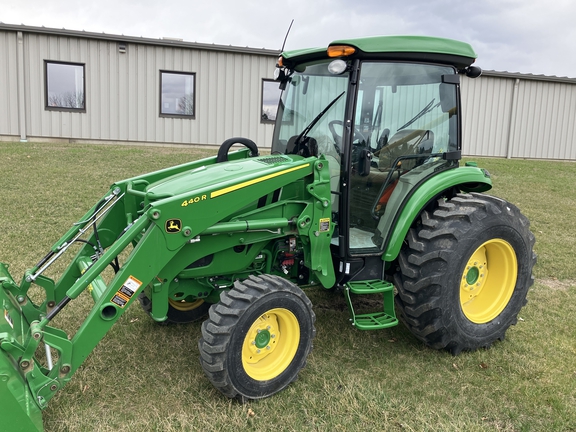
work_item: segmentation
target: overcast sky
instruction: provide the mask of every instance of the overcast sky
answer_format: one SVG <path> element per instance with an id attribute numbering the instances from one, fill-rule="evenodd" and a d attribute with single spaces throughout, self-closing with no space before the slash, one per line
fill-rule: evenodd
<path id="1" fill-rule="evenodd" d="M 576 77 L 576 0 L 410 0 L 406 1 L 368 0 L 290 0 L 283 1 L 217 0 L 175 0 L 169 1 L 147 0 L 0 0 L 0 22 L 8 24 L 20 24 L 153 38 L 172 37 L 187 41 L 258 48 L 280 49 L 286 32 L 293 18 L 294 23 L 286 44 L 286 49 L 324 46 L 336 39 L 378 35 L 405 34 L 438 36 L 462 40 L 471 44 L 478 55 L 477 66 L 490 70 Z"/>

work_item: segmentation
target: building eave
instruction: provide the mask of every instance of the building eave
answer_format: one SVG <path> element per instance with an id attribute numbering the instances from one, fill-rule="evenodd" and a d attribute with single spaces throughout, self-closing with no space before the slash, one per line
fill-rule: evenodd
<path id="1" fill-rule="evenodd" d="M 19 25 L 0 23 L 0 31 L 10 31 L 26 33 L 43 34 L 58 36 L 83 38 L 139 44 L 152 45 L 167 47 L 174 47 L 190 49 L 225 52 L 256 55 L 271 56 L 279 56 L 281 50 L 273 50 L 262 48 L 241 47 L 229 45 L 222 45 L 193 42 L 170 38 L 165 38 L 159 39 L 140 37 L 91 32 L 65 29 L 59 29 L 44 27 L 28 26 L 23 24 Z"/>
<path id="2" fill-rule="evenodd" d="M 576 84 L 576 78 L 563 77 L 542 75 L 531 74 L 515 72 L 497 71 L 491 70 L 483 70 L 483 76 L 487 76 L 501 78 L 515 79 L 526 80 L 539 81 L 554 82 L 572 84 Z"/>

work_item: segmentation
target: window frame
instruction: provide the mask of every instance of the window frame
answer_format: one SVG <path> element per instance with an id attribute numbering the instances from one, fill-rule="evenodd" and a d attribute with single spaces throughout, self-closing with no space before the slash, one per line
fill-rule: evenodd
<path id="1" fill-rule="evenodd" d="M 278 96 L 278 102 L 276 105 L 276 114 L 274 120 L 268 119 L 264 119 L 264 91 L 265 83 L 269 82 L 270 83 L 276 83 L 279 87 L 279 82 L 273 79 L 266 78 L 262 78 L 261 90 L 260 111 L 260 123 L 265 124 L 274 124 L 278 115 L 278 104 L 281 98 L 282 91 L 281 90 Z"/>
<path id="2" fill-rule="evenodd" d="M 86 99 L 86 64 L 84 63 L 69 62 L 54 60 L 50 60 L 44 59 L 44 90 L 45 106 L 45 110 L 50 111 L 58 111 L 71 112 L 86 113 L 86 107 L 87 103 Z M 49 104 L 49 92 L 48 69 L 48 64 L 53 64 L 62 65 L 82 67 L 82 76 L 83 106 L 82 108 L 55 106 Z"/>
<path id="3" fill-rule="evenodd" d="M 191 120 L 196 118 L 196 87 L 197 89 L 196 80 L 196 72 L 178 71 L 160 69 L 159 72 L 159 117 L 164 118 L 172 118 L 191 119 Z M 163 113 L 163 74 L 167 74 L 188 76 L 192 76 L 193 96 L 193 112 L 191 115 L 187 114 L 169 113 Z"/>

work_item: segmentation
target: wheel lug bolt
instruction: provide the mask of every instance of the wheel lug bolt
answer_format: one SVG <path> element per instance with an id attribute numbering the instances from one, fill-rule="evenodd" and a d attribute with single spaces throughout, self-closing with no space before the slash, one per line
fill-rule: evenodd
<path id="1" fill-rule="evenodd" d="M 271 348 L 269 345 L 265 348 L 268 350 L 272 349 Z"/>
<path id="2" fill-rule="evenodd" d="M 259 348 L 256 352 L 258 353 L 256 354 L 260 354 L 261 352 L 261 351 Z"/>
<path id="3" fill-rule="evenodd" d="M 257 343 L 254 341 L 252 341 L 251 344 L 254 345 Z"/>
<path id="4" fill-rule="evenodd" d="M 270 330 L 271 328 L 271 326 L 267 326 L 267 330 Z"/>

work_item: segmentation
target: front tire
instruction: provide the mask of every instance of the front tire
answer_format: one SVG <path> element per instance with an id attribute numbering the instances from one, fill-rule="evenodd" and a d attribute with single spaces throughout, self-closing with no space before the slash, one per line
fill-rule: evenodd
<path id="1" fill-rule="evenodd" d="M 315 335 L 315 315 L 310 301 L 299 287 L 280 277 L 268 275 L 250 277 L 243 281 L 237 281 L 231 290 L 222 294 L 220 301 L 209 310 L 209 319 L 202 324 L 202 337 L 199 342 L 200 361 L 206 375 L 217 389 L 230 398 L 257 399 L 268 397 L 282 390 L 297 378 L 298 373 L 304 366 L 312 347 L 312 341 Z"/>
<path id="2" fill-rule="evenodd" d="M 475 194 L 460 194 L 447 201 L 439 200 L 437 208 L 432 212 L 424 211 L 418 224 L 410 230 L 399 258 L 400 271 L 394 276 L 398 292 L 396 305 L 402 319 L 416 337 L 432 348 L 449 350 L 455 355 L 462 351 L 488 347 L 496 340 L 503 340 L 507 329 L 516 322 L 519 311 L 527 302 L 526 298 L 529 287 L 533 284 L 532 268 L 537 260 L 533 250 L 535 239 L 529 228 L 529 222 L 514 205 L 495 197 Z"/>

